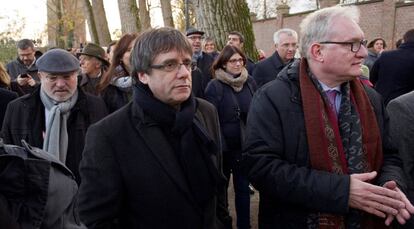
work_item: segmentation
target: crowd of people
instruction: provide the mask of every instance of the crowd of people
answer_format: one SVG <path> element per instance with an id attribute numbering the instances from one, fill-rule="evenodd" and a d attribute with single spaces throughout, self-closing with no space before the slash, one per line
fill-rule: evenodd
<path id="1" fill-rule="evenodd" d="M 156 28 L 138 34 L 128 33 L 105 48 L 89 42 L 76 53 L 57 48 L 51 49 L 36 57 L 36 48 L 30 39 L 22 39 L 17 44 L 18 57 L 5 66 L 0 65 L 0 224 L 10 228 L 195 228 L 213 229 L 251 228 L 250 195 L 257 191 L 260 196 L 258 228 L 413 228 L 414 200 L 414 77 L 414 29 L 407 31 L 396 49 L 391 49 L 381 37 L 368 42 L 359 25 L 359 10 L 353 6 L 335 6 L 318 10 L 306 16 L 300 24 L 300 31 L 284 28 L 274 32 L 274 52 L 268 57 L 259 49 L 260 61 L 256 63 L 243 52 L 244 35 L 237 31 L 229 31 L 227 45 L 218 51 L 213 37 L 205 37 L 204 31 L 191 27 L 183 33 L 173 28 Z M 234 188 L 236 220 L 229 215 L 228 187 L 231 178 Z M 24 148 L 26 153 L 19 153 L 11 145 Z"/>

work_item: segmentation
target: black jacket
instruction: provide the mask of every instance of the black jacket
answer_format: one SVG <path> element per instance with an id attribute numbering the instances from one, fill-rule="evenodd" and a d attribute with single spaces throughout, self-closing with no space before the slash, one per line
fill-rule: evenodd
<path id="1" fill-rule="evenodd" d="M 260 87 L 266 83 L 272 80 L 276 79 L 276 78 L 278 74 L 283 68 L 285 66 L 281 60 L 277 52 L 273 52 L 275 53 L 271 56 L 257 63 L 253 72 L 253 77 L 256 82 L 258 87 Z"/>
<path id="2" fill-rule="evenodd" d="M 42 150 L 35 148 L 23 143 L 24 147 L 20 147 L 11 145 L 4 145 L 0 138 L 0 206 L 5 207 L 9 215 L 8 222 L 16 225 L 12 227 L 1 220 L 1 228 L 42 229 L 86 229 L 81 223 L 75 207 L 75 203 L 78 187 L 73 175 L 70 170 L 53 156 Z"/>
<path id="3" fill-rule="evenodd" d="M 350 175 L 339 175 L 322 171 L 318 171 L 310 168 L 310 160 L 299 83 L 298 69 L 299 61 L 297 61 L 282 70 L 277 79 L 265 85 L 257 91 L 252 101 L 247 123 L 246 138 L 242 165 L 248 175 L 250 181 L 260 193 L 259 218 L 259 228 L 307 228 L 306 220 L 309 213 L 321 212 L 325 213 L 344 214 L 348 213 L 348 203 L 350 184 Z M 402 177 L 401 160 L 391 146 L 388 135 L 388 119 L 379 94 L 369 87 L 364 87 L 375 111 L 383 142 L 383 151 L 384 161 L 382 169 L 379 173 L 378 184 L 382 184 L 390 179 L 395 180 L 404 189 L 406 185 Z"/>
<path id="4" fill-rule="evenodd" d="M 23 139 L 31 145 L 39 148 L 43 148 L 43 137 L 45 130 L 45 109 L 40 97 L 40 86 L 33 93 L 21 97 L 9 103 L 4 120 L 4 124 L 2 128 L 3 139 L 6 144 L 21 145 L 21 139 Z M 78 87 L 78 99 L 75 105 L 71 110 L 70 116 L 67 121 L 68 135 L 68 148 L 66 162 L 66 166 L 72 171 L 79 182 L 79 174 L 78 169 L 79 163 L 82 157 L 82 153 L 84 145 L 86 132 L 89 126 L 104 117 L 107 113 L 106 107 L 102 99 L 85 93 Z"/>
<path id="5" fill-rule="evenodd" d="M 0 89 L 0 127 L 1 129 L 4 117 L 8 103 L 13 100 L 17 98 L 17 94 L 14 92 L 1 88 Z"/>
<path id="6" fill-rule="evenodd" d="M 414 90 L 414 42 L 409 43 L 404 43 L 395 50 L 383 52 L 379 58 L 375 62 L 370 73 L 370 81 L 374 84 L 375 88 L 383 97 L 385 104 L 386 104 L 393 99 L 401 95 Z"/>
<path id="7" fill-rule="evenodd" d="M 224 206 L 224 183 L 222 194 L 218 194 L 210 199 L 205 209 L 200 209 L 196 203 L 172 145 L 158 123 L 148 116 L 136 102 L 132 101 L 127 105 L 89 128 L 86 138 L 86 144 L 80 168 L 82 180 L 79 197 L 79 210 L 81 219 L 90 229 L 99 228 L 171 228 L 192 229 L 197 228 L 211 229 L 222 228 L 220 219 L 226 215 Z M 198 98 L 198 104 L 195 119 L 199 121 L 213 140 L 219 143 L 220 139 L 218 120 L 215 108 L 209 103 Z M 209 158 L 221 172 L 221 151 Z"/>
<path id="8" fill-rule="evenodd" d="M 101 95 L 101 96 L 105 103 L 107 107 L 109 113 L 112 113 L 125 105 L 131 100 L 132 94 L 132 89 L 130 88 L 127 90 L 123 90 L 113 85 L 109 84 L 104 90 Z"/>
<path id="9" fill-rule="evenodd" d="M 228 85 L 222 82 L 217 79 L 213 79 L 208 85 L 205 93 L 206 99 L 214 105 L 218 112 L 223 141 L 223 151 L 231 151 L 235 150 L 241 152 L 242 133 L 240 121 L 242 121 L 245 125 L 248 112 L 253 95 L 257 88 L 256 84 L 253 79 L 249 76 L 242 89 L 240 92 L 236 92 Z"/>

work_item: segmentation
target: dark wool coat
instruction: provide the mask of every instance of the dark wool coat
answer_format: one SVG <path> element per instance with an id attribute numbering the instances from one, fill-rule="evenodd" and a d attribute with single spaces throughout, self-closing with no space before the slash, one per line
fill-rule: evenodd
<path id="1" fill-rule="evenodd" d="M 31 75 L 35 81 L 39 82 L 39 79 L 37 75 L 38 70 L 36 64 L 34 64 L 29 68 L 23 64 L 23 62 L 18 58 L 10 62 L 6 65 L 7 73 L 9 74 L 12 81 L 15 81 L 18 75 L 22 74 L 26 74 L 26 73 Z"/>
<path id="2" fill-rule="evenodd" d="M 273 52 L 275 53 L 271 56 L 257 63 L 254 71 L 253 72 L 253 78 L 256 82 L 258 87 L 260 87 L 266 83 L 272 80 L 276 79 L 276 78 L 278 74 L 283 68 L 285 66 L 281 60 L 277 52 Z"/>
<path id="3" fill-rule="evenodd" d="M 409 43 L 404 43 L 395 50 L 383 52 L 374 64 L 370 73 L 370 81 L 374 84 L 375 88 L 383 97 L 385 104 L 386 104 L 393 99 L 401 95 L 414 90 L 414 41 Z"/>
<path id="4" fill-rule="evenodd" d="M 23 139 L 31 145 L 39 148 L 43 148 L 43 138 L 45 130 L 45 109 L 40 97 L 40 86 L 31 94 L 25 95 L 15 100 L 10 103 L 6 112 L 2 129 L 3 139 L 6 144 L 21 145 L 21 139 Z M 79 183 L 79 175 L 78 168 L 82 155 L 85 139 L 86 132 L 89 126 L 107 115 L 106 107 L 102 99 L 85 93 L 78 87 L 78 99 L 75 105 L 71 110 L 70 116 L 67 121 L 68 139 L 68 148 L 66 161 L 66 165 L 74 174 Z"/>
<path id="5" fill-rule="evenodd" d="M 320 212 L 338 214 L 346 214 L 348 210 L 350 179 L 349 175 L 340 175 L 311 169 L 302 103 L 299 86 L 298 62 L 294 62 L 294 65 L 284 68 L 277 79 L 265 85 L 255 93 L 248 116 L 246 136 L 242 165 L 248 175 L 250 181 L 260 193 L 259 218 L 259 228 L 263 229 L 272 228 L 307 228 L 306 220 L 309 213 Z M 406 186 L 403 176 L 401 161 L 396 151 L 392 148 L 388 134 L 388 119 L 379 94 L 372 89 L 364 86 L 367 94 L 375 111 L 383 143 L 383 167 L 379 173 L 377 183 L 381 185 L 387 180 L 395 180 L 404 190 Z"/>
<path id="6" fill-rule="evenodd" d="M 208 202 L 206 208 L 202 211 L 198 206 L 188 184 L 176 154 L 158 123 L 148 116 L 136 102 L 132 102 L 91 127 L 88 131 L 86 138 L 86 144 L 80 168 L 82 181 L 79 196 L 79 210 L 81 219 L 90 229 L 99 228 L 150 228 L 211 229 L 222 228 L 220 218 L 225 215 L 224 200 L 224 183 L 222 194 L 213 196 Z M 220 137 L 217 113 L 213 105 L 201 99 L 197 99 L 198 103 L 195 119 L 199 121 L 213 140 L 219 142 Z M 221 172 L 221 153 L 217 152 L 209 158 Z"/>
<path id="7" fill-rule="evenodd" d="M 1 88 L 0 89 L 0 127 L 1 129 L 4 117 L 8 103 L 13 100 L 17 98 L 17 94 L 14 92 Z"/>
<path id="8" fill-rule="evenodd" d="M 113 85 L 109 84 L 104 90 L 101 95 L 101 96 L 105 103 L 107 107 L 109 113 L 112 113 L 125 105 L 131 100 L 132 94 L 132 89 L 131 87 L 129 91 L 125 91 Z"/>

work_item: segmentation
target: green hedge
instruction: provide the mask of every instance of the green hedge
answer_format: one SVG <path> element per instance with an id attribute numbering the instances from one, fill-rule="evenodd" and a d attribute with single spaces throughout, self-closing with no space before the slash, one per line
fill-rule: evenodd
<path id="1" fill-rule="evenodd" d="M 5 44 L 0 42 L 0 63 L 1 61 L 4 65 L 6 64 L 17 57 L 17 53 L 15 44 Z"/>

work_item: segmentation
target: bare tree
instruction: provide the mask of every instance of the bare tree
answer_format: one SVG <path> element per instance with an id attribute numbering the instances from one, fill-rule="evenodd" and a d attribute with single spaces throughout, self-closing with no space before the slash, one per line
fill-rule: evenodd
<path id="1" fill-rule="evenodd" d="M 118 5 L 120 16 L 121 25 L 121 29 L 122 33 L 132 33 L 141 31 L 141 27 L 136 0 L 118 0 Z"/>
<path id="2" fill-rule="evenodd" d="M 104 7 L 103 0 L 92 0 L 93 13 L 95 21 L 96 27 L 97 32 L 99 40 L 99 45 L 104 46 L 108 45 L 111 41 L 111 38 L 109 30 L 105 11 Z"/>
<path id="3" fill-rule="evenodd" d="M 146 0 L 140 0 L 138 1 L 139 5 L 139 17 L 141 20 L 142 30 L 147 30 L 145 29 L 151 28 L 151 22 Z"/>
<path id="4" fill-rule="evenodd" d="M 86 18 L 88 26 L 91 39 L 93 43 L 99 44 L 99 39 L 97 30 L 94 17 L 92 6 L 89 0 L 82 0 L 82 1 L 84 5 L 83 10 L 84 8 L 84 13 L 86 16 Z"/>
<path id="5" fill-rule="evenodd" d="M 199 0 L 194 2 L 197 16 L 197 27 L 205 31 L 208 36 L 215 37 L 218 48 L 222 48 L 226 44 L 227 38 L 227 34 L 232 31 L 239 31 L 245 36 L 244 51 L 250 58 L 257 59 L 257 52 L 254 43 L 255 39 L 254 38 L 253 29 L 250 17 L 250 12 L 247 4 L 245 0 Z"/>
<path id="6" fill-rule="evenodd" d="M 85 39 L 85 29 L 84 25 L 85 19 L 82 13 L 78 11 L 83 7 L 79 4 L 79 0 L 49 0 L 46 2 L 47 6 L 47 13 L 48 35 L 49 45 L 56 47 L 65 48 L 72 47 L 77 45 Z"/>
<path id="7" fill-rule="evenodd" d="M 171 1 L 169 0 L 160 0 L 162 13 L 163 16 L 164 26 L 174 27 L 174 25 L 172 13 Z"/>

